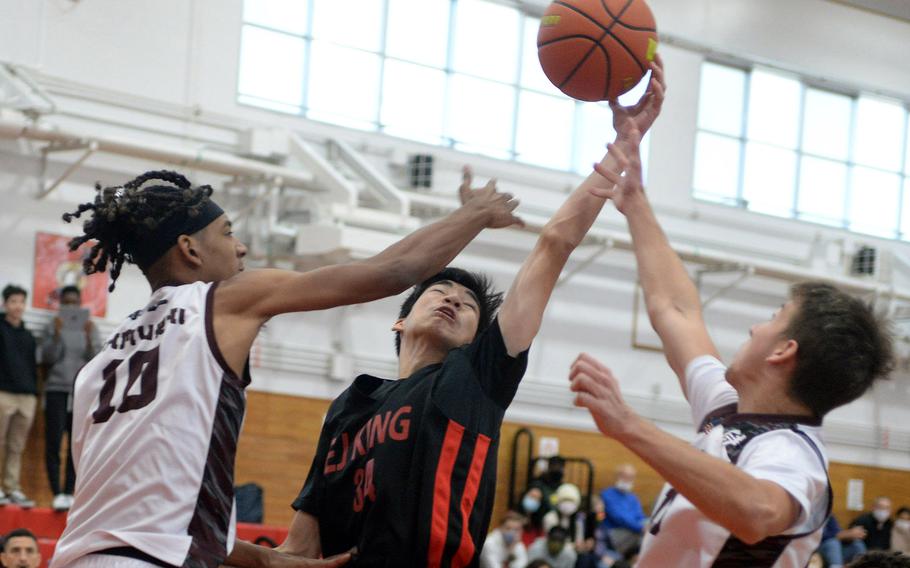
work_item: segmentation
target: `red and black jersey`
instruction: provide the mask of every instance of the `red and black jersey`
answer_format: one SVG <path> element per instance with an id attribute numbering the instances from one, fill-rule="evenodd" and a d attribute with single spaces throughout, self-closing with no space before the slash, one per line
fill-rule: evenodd
<path id="1" fill-rule="evenodd" d="M 476 566 L 489 523 L 495 495 L 497 451 L 502 420 L 527 366 L 527 351 L 514 358 L 509 356 L 496 320 L 470 344 L 451 350 L 443 362 L 420 369 L 408 378 L 393 381 L 362 374 L 332 403 L 326 417 L 309 475 L 293 507 L 318 517 L 323 553 L 328 556 L 358 547 L 356 566 L 408 566 L 453 567 Z"/>

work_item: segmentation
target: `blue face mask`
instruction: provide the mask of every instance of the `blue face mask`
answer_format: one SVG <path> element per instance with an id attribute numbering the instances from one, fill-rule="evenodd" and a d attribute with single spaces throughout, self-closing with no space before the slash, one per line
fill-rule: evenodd
<path id="1" fill-rule="evenodd" d="M 522 506 L 525 511 L 532 514 L 536 512 L 540 507 L 540 501 L 534 498 L 529 496 L 525 496 L 522 501 Z"/>
<path id="2" fill-rule="evenodd" d="M 508 546 L 512 545 L 515 541 L 516 534 L 510 531 L 502 531 L 502 536 L 504 543 Z"/>

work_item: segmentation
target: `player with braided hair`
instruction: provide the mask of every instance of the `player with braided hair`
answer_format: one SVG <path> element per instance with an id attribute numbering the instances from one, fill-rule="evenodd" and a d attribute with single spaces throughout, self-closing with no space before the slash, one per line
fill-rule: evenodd
<path id="1" fill-rule="evenodd" d="M 151 299 L 123 322 L 76 378 L 73 406 L 72 454 L 78 474 L 72 510 L 52 563 L 55 568 L 65 566 L 217 566 L 224 562 L 241 566 L 267 565 L 338 566 L 348 561 L 348 553 L 324 560 L 308 560 L 235 540 L 233 472 L 237 442 L 245 407 L 245 388 L 249 382 L 248 352 L 262 325 L 276 315 L 360 303 L 396 294 L 440 271 L 484 228 L 506 227 L 521 221 L 512 214 L 518 202 L 510 195 L 497 192 L 493 181 L 480 189 L 470 189 L 468 170 L 460 192 L 470 197 L 461 208 L 368 259 L 301 273 L 274 269 L 242 271 L 246 247 L 233 236 L 229 219 L 213 200 L 211 186 L 194 186 L 182 174 L 166 171 L 148 172 L 119 187 L 97 187 L 96 199 L 63 216 L 67 222 L 85 215 L 83 234 L 70 242 L 73 249 L 95 240 L 84 266 L 87 273 L 111 272 L 111 291 L 124 263 L 138 264 L 152 288 Z"/>

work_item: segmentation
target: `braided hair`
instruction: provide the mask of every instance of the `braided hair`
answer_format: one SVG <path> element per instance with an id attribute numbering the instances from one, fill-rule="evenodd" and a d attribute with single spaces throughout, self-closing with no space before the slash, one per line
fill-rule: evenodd
<path id="1" fill-rule="evenodd" d="M 90 210 L 92 216 L 83 223 L 83 235 L 70 240 L 69 247 L 72 252 L 90 240 L 97 241 L 83 260 L 83 267 L 86 274 L 103 273 L 110 267 L 111 284 L 108 290 L 113 291 L 124 262 L 138 264 L 143 270 L 147 268 L 137 257 L 139 243 L 152 237 L 159 226 L 168 218 L 181 213 L 190 217 L 197 217 L 214 190 L 209 184 L 194 187 L 186 177 L 174 171 L 161 170 L 145 172 L 122 186 L 103 187 L 99 184 L 95 184 L 96 196 L 92 202 L 83 203 L 72 213 L 66 213 L 61 217 L 68 223 Z M 165 182 L 165 184 L 144 185 L 152 181 Z"/>

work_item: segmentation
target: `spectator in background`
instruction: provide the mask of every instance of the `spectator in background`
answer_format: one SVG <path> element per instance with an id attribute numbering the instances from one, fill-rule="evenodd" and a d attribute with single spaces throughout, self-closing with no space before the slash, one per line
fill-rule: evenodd
<path id="1" fill-rule="evenodd" d="M 72 506 L 75 477 L 71 447 L 73 385 L 76 374 L 101 348 L 97 330 L 89 317 L 88 310 L 81 310 L 81 291 L 75 286 L 66 286 L 60 290 L 60 312 L 48 326 L 41 352 L 42 363 L 47 367 L 45 390 L 45 460 L 48 479 L 54 498 L 52 504 L 53 509 L 59 511 L 67 510 Z M 64 484 L 61 488 L 60 449 L 64 431 L 67 435 L 67 456 Z"/>
<path id="2" fill-rule="evenodd" d="M 528 553 L 521 539 L 522 530 L 526 520 L 524 516 L 514 511 L 508 511 L 504 516 L 499 527 L 493 530 L 486 539 L 481 553 L 480 562 L 481 568 L 524 568 L 528 562 Z"/>
<path id="3" fill-rule="evenodd" d="M 37 404 L 37 380 L 36 341 L 23 322 L 27 293 L 23 288 L 13 285 L 7 285 L 2 292 L 4 312 L 0 318 L 0 463 L 4 463 L 2 485 L 0 492 L 0 504 L 14 504 L 24 507 L 31 507 L 35 504 L 20 489 L 21 459 L 34 418 Z"/>
<path id="4" fill-rule="evenodd" d="M 569 536 L 568 531 L 564 528 L 559 526 L 555 526 L 548 531 L 547 537 L 541 537 L 536 540 L 528 550 L 528 556 L 530 560 L 544 560 L 554 568 L 574 568 L 577 559 L 577 555 L 573 547 L 568 541 Z"/>
<path id="5" fill-rule="evenodd" d="M 591 515 L 588 520 L 585 533 L 586 543 L 584 554 L 580 554 L 576 568 L 583 568 L 589 566 L 600 568 L 615 567 L 619 565 L 617 561 L 622 560 L 623 556 L 612 549 L 612 543 L 603 522 L 605 516 L 603 502 L 598 495 L 593 495 L 591 505 Z"/>
<path id="6" fill-rule="evenodd" d="M 848 568 L 910 568 L 910 557 L 897 552 L 892 552 L 874 551 L 866 554 L 859 558 L 848 566 Z"/>
<path id="7" fill-rule="evenodd" d="M 606 530 L 614 549 L 624 556 L 628 556 L 628 551 L 641 545 L 645 516 L 639 499 L 633 492 L 636 473 L 635 468 L 630 464 L 621 464 L 616 471 L 616 481 L 614 485 L 602 491 L 601 496 L 604 506 L 604 520 L 602 524 Z"/>
<path id="8" fill-rule="evenodd" d="M 538 511 L 541 518 L 555 506 L 554 494 L 562 483 L 564 477 L 565 463 L 565 459 L 560 456 L 551 456 L 547 461 L 547 470 L 529 484 L 529 488 L 539 488 L 542 494 L 541 507 Z"/>
<path id="9" fill-rule="evenodd" d="M 522 536 L 522 540 L 525 545 L 529 545 L 535 541 L 538 537 L 543 536 L 542 521 L 544 515 L 543 511 L 543 491 L 538 487 L 531 487 L 525 492 L 518 507 L 519 511 L 528 518 L 528 522 L 525 526 Z"/>
<path id="10" fill-rule="evenodd" d="M 0 552 L 0 563 L 5 568 L 37 568 L 41 563 L 41 555 L 38 546 L 37 537 L 27 529 L 21 528 L 12 531 L 5 536 L 2 543 L 2 552 Z"/>
<path id="11" fill-rule="evenodd" d="M 866 552 L 866 546 L 863 539 L 867 536 L 866 530 L 860 526 L 854 526 L 842 530 L 836 518 L 832 515 L 828 519 L 823 529 L 822 538 L 818 551 L 828 568 L 841 568 L 847 563 Z"/>
<path id="12" fill-rule="evenodd" d="M 906 507 L 901 507 L 897 512 L 893 526 L 891 536 L 891 550 L 900 552 L 906 555 L 910 555 L 910 508 Z"/>
<path id="13" fill-rule="evenodd" d="M 879 496 L 876 500 L 872 511 L 859 516 L 851 523 L 851 527 L 858 526 L 862 527 L 866 530 L 867 534 L 864 541 L 868 550 L 890 550 L 891 546 L 891 533 L 893 525 L 891 518 L 891 512 L 892 504 L 889 497 Z"/>
<path id="14" fill-rule="evenodd" d="M 569 483 L 563 483 L 557 489 L 552 498 L 553 508 L 543 517 L 543 530 L 546 534 L 552 527 L 559 525 L 568 530 L 570 541 L 583 537 L 583 531 L 576 531 L 575 521 L 581 502 L 581 493 L 576 485 Z"/>

